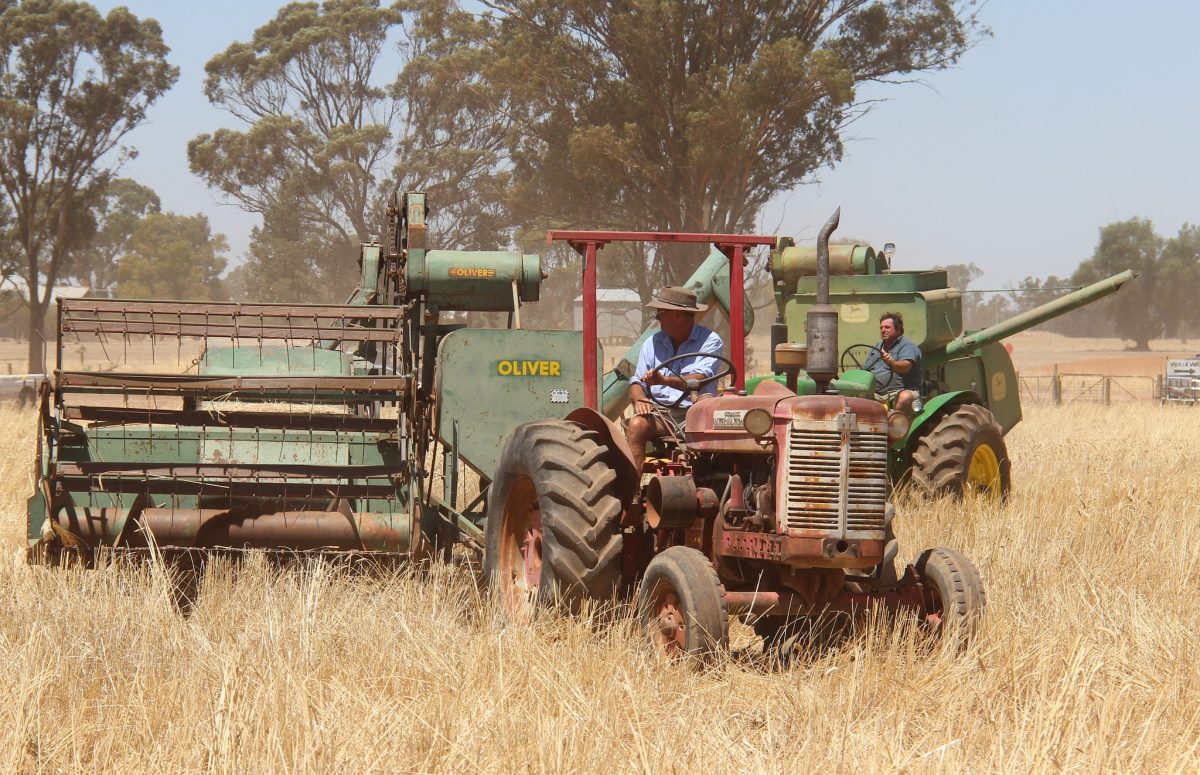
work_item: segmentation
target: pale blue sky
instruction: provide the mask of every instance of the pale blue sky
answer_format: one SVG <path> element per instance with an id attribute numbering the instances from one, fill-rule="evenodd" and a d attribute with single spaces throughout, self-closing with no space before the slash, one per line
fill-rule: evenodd
<path id="1" fill-rule="evenodd" d="M 835 206 L 843 206 L 842 234 L 864 238 L 877 246 L 896 241 L 898 268 L 974 261 L 987 272 L 977 287 L 1003 287 L 1028 275 L 1066 274 L 1094 251 L 1100 226 L 1134 216 L 1150 218 L 1161 235 L 1173 236 L 1185 222 L 1200 223 L 1200 3 L 1195 0 L 1156 0 L 1152 2 L 990 0 L 979 15 L 995 34 L 968 53 L 955 70 L 930 75 L 924 83 L 871 91 L 887 100 L 852 128 L 842 163 L 820 174 L 820 180 L 772 203 L 763 216 L 762 230 L 810 239 Z M 141 155 L 122 172 L 159 191 L 166 209 L 182 213 L 205 212 L 230 241 L 235 262 L 245 249 L 254 220 L 208 191 L 187 169 L 186 141 L 202 132 L 236 124 L 206 101 L 202 92 L 204 62 L 235 40 L 248 40 L 254 29 L 273 16 L 279 3 L 254 0 L 193 2 L 97 2 L 102 10 L 119 4 L 161 21 L 172 62 L 182 69 L 178 84 L 151 110 L 150 121 L 127 138 Z"/>

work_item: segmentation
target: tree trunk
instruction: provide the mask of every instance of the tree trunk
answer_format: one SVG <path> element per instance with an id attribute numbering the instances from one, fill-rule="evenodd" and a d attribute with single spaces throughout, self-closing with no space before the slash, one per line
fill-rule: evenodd
<path id="1" fill-rule="evenodd" d="M 28 305 L 30 314 L 29 325 L 28 355 L 27 362 L 28 373 L 35 374 L 41 374 L 46 372 L 45 351 L 47 342 L 45 338 L 45 318 L 48 305 L 31 300 Z"/>

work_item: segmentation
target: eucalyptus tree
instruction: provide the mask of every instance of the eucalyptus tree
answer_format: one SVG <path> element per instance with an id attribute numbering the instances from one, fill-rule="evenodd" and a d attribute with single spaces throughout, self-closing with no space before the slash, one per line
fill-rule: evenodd
<path id="1" fill-rule="evenodd" d="M 1117 293 L 1097 303 L 1094 308 L 1097 315 L 1106 318 L 1111 329 L 1093 331 L 1091 335 L 1102 337 L 1111 333 L 1123 338 L 1133 340 L 1136 350 L 1149 350 L 1149 340 L 1164 335 L 1168 312 L 1161 303 L 1159 295 L 1164 279 L 1159 272 L 1165 241 L 1154 230 L 1150 220 L 1135 217 L 1125 221 L 1109 224 L 1100 229 L 1099 241 L 1091 258 L 1081 263 L 1072 275 L 1072 282 L 1079 285 L 1089 284 L 1126 269 L 1134 269 L 1140 276 Z"/>
<path id="2" fill-rule="evenodd" d="M 144 217 L 161 212 L 161 201 L 155 190 L 127 178 L 116 178 L 109 183 L 92 210 L 96 226 L 94 237 L 71 257 L 68 269 L 71 276 L 93 289 L 110 289 L 117 280 L 118 259 L 128 250 L 130 241 Z"/>
<path id="3" fill-rule="evenodd" d="M 138 220 L 127 242 L 127 250 L 119 259 L 116 274 L 116 288 L 118 295 L 124 298 L 169 299 L 219 301 L 225 298 L 220 276 L 226 267 L 225 251 L 229 248 L 225 236 L 212 233 L 207 217 L 202 214 L 188 216 L 171 213 L 152 213 Z"/>
<path id="4" fill-rule="evenodd" d="M 724 232 L 752 230 L 765 203 L 807 181 L 842 158 L 845 130 L 884 92 L 863 85 L 904 83 L 953 65 L 984 31 L 976 19 L 974 3 L 951 0 L 632 0 L 614 4 L 604 0 L 490 0 L 497 26 L 496 54 L 486 73 L 499 102 L 517 118 L 511 153 L 513 218 L 527 224 L 589 224 L 598 227 Z M 693 265 L 663 265 L 668 250 L 638 257 L 628 266 L 644 296 L 660 283 L 686 278 Z"/>
<path id="5" fill-rule="evenodd" d="M 469 44 L 487 28 L 454 5 L 437 1 L 382 5 L 375 0 L 332 0 L 287 4 L 247 42 L 236 42 L 208 62 L 205 92 L 210 102 L 227 110 L 239 125 L 198 136 L 188 144 L 191 170 L 233 202 L 264 219 L 253 235 L 248 278 L 252 291 L 279 297 L 329 298 L 353 285 L 357 243 L 381 232 L 386 201 L 398 189 L 426 189 L 432 194 L 431 239 L 448 248 L 482 235 L 494 240 L 500 230 L 497 209 L 484 203 L 500 201 L 503 174 L 497 167 L 494 114 L 478 115 L 469 104 L 468 71 L 476 66 Z"/>
<path id="6" fill-rule="evenodd" d="M 135 152 L 121 146 L 122 138 L 145 121 L 148 109 L 175 81 L 179 71 L 168 63 L 160 27 L 153 19 L 140 20 L 121 6 L 103 16 L 90 4 L 68 0 L 0 0 L 0 189 L 12 211 L 13 233 L 21 254 L 16 272 L 26 281 L 30 336 L 28 362 L 30 371 L 43 371 L 44 325 L 53 287 L 63 274 L 71 255 L 84 247 L 93 235 L 96 221 L 89 215 L 118 167 Z"/>

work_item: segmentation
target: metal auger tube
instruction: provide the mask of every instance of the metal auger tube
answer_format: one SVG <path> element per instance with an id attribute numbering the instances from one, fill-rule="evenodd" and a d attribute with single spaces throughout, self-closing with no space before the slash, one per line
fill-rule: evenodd
<path id="1" fill-rule="evenodd" d="M 980 331 L 964 335 L 948 343 L 944 349 L 944 358 L 949 359 L 961 353 L 970 351 L 1013 335 L 1038 324 L 1054 318 L 1116 292 L 1127 282 L 1139 276 L 1132 270 L 1126 270 L 1027 311 Z"/>

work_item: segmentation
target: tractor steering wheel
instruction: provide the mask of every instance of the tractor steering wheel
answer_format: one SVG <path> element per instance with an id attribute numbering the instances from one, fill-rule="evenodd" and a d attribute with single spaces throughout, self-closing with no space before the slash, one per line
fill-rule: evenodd
<path id="1" fill-rule="evenodd" d="M 701 357 L 710 357 L 724 364 L 725 368 L 712 376 L 695 381 L 695 387 L 683 390 L 678 398 L 673 402 L 659 401 L 654 395 L 651 386 L 647 386 L 646 393 L 648 399 L 657 406 L 670 409 L 678 407 L 693 389 L 698 390 L 727 376 L 731 376 L 736 381 L 736 368 L 730 360 L 717 354 L 695 352 L 697 353 L 681 353 L 665 360 L 652 370 L 651 374 L 657 374 L 671 363 L 688 358 Z M 672 369 L 671 372 L 676 376 L 683 377 Z"/>
<path id="2" fill-rule="evenodd" d="M 882 361 L 882 351 L 877 347 L 863 343 L 849 345 L 841 354 L 840 363 L 843 372 L 852 369 L 867 370 L 865 365 L 873 352 L 879 357 L 878 362 L 888 367 L 888 375 L 887 379 L 881 379 L 880 375 L 872 371 L 877 389 L 886 386 L 891 380 L 892 366 Z"/>

